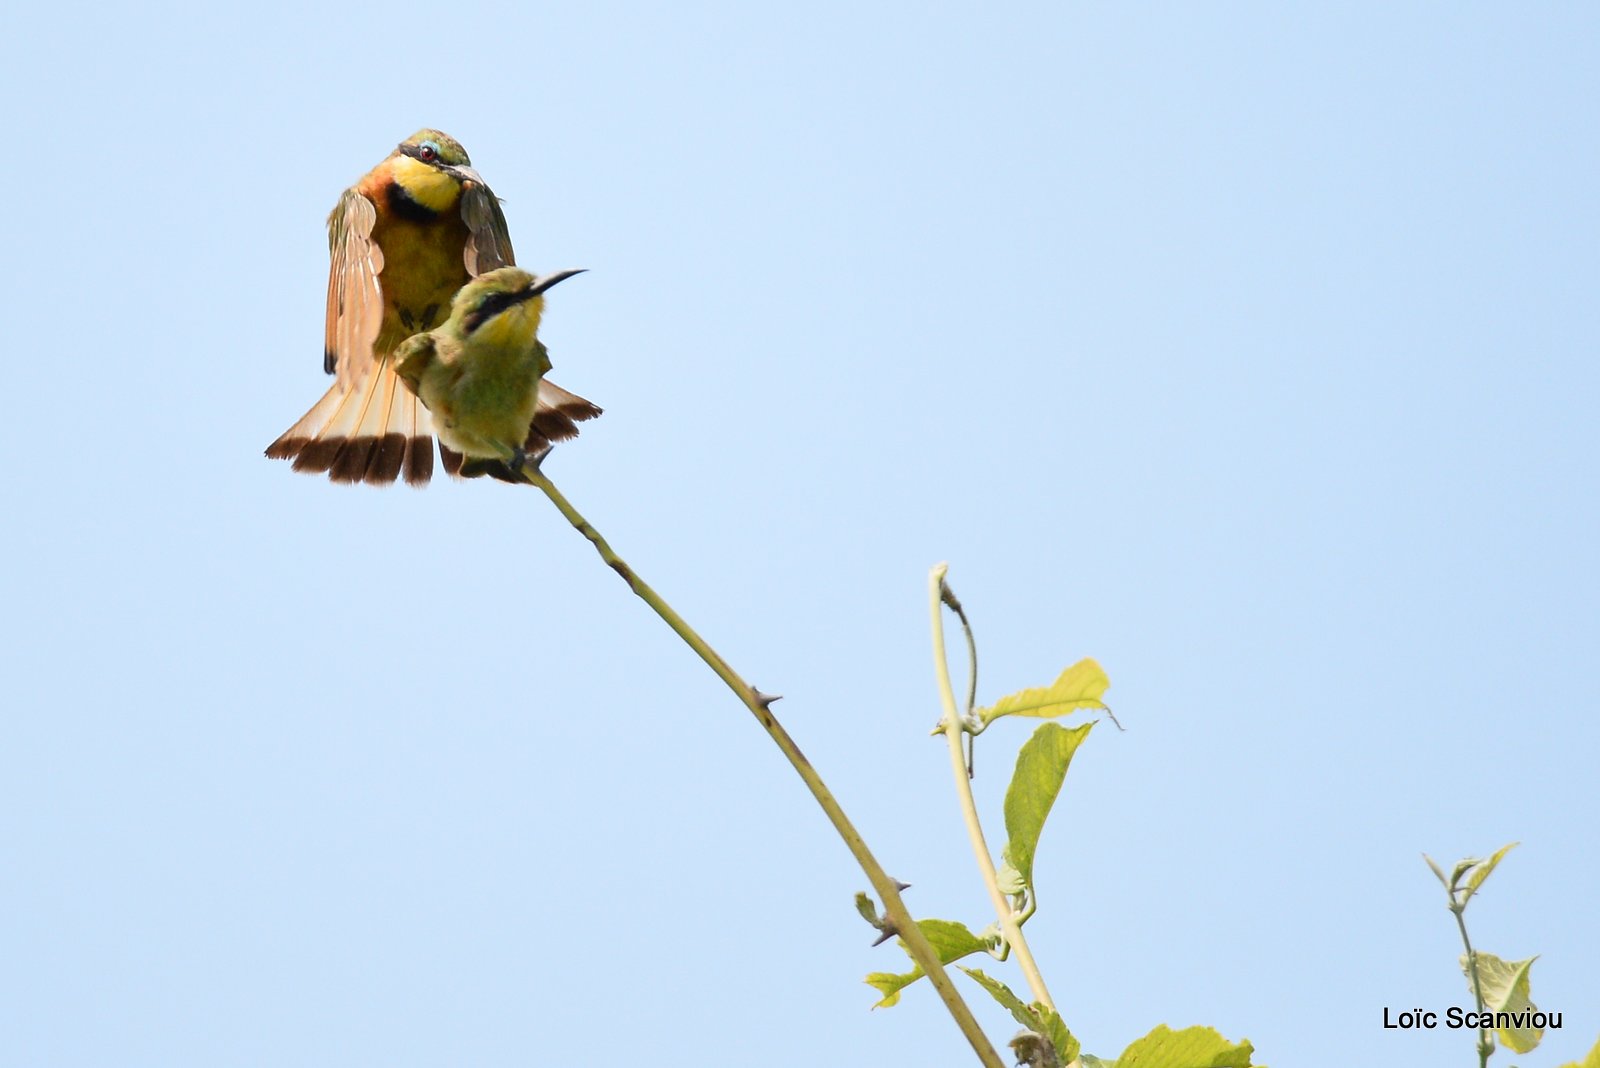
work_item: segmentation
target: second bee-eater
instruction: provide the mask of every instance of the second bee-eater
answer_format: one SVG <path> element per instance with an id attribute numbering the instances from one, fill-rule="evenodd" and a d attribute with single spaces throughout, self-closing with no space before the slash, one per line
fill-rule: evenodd
<path id="1" fill-rule="evenodd" d="M 506 223 L 497 199 L 473 168 L 462 145 L 437 130 L 423 129 L 399 145 L 393 153 L 343 194 L 329 218 L 330 263 L 323 370 L 338 377 L 320 401 L 266 450 L 269 457 L 292 460 L 295 471 L 327 474 L 335 481 L 387 484 L 402 474 L 411 485 L 425 484 L 433 474 L 432 425 L 429 414 L 396 378 L 394 353 L 409 336 L 433 329 L 445 320 L 455 294 L 473 278 L 515 263 Z M 576 422 L 601 414 L 598 406 L 549 382 L 541 382 L 524 430 L 528 451 L 577 434 Z M 443 462 L 450 473 L 460 472 L 463 456 L 444 439 L 440 445 Z"/>
<path id="2" fill-rule="evenodd" d="M 529 438 L 528 429 L 539 401 L 542 381 L 551 366 L 546 347 L 537 339 L 546 289 L 581 271 L 570 269 L 539 278 L 517 267 L 507 267 L 477 277 L 455 295 L 448 320 L 436 330 L 411 336 L 395 353 L 396 373 L 431 412 L 441 444 L 467 457 L 462 474 L 487 474 L 516 482 L 525 460 L 540 458 L 547 444 Z"/>

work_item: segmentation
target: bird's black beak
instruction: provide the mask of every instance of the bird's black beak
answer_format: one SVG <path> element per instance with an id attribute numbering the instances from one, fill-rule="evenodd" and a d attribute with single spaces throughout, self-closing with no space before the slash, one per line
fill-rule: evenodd
<path id="1" fill-rule="evenodd" d="M 532 284 L 527 292 L 529 297 L 540 295 L 558 283 L 579 274 L 584 273 L 587 269 L 577 268 L 579 269 L 567 269 L 537 278 Z"/>

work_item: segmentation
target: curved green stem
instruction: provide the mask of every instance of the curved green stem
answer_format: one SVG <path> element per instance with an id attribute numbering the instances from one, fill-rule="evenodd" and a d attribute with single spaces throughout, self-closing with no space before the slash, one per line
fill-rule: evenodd
<path id="1" fill-rule="evenodd" d="M 1465 901 L 1458 902 L 1455 891 L 1450 890 L 1450 910 L 1454 914 L 1463 941 L 1474 990 L 1477 1011 L 1481 1020 L 1485 1011 L 1485 1002 L 1482 992 L 1477 958 L 1472 948 L 1464 920 Z M 1478 1048 L 1480 1068 L 1486 1068 L 1493 1048 L 1490 1042 L 1488 1029 L 1480 1026 Z"/>
<path id="2" fill-rule="evenodd" d="M 959 801 L 980 872 L 996 912 L 1000 928 L 1007 944 L 1014 951 L 1035 1000 L 1052 1009 L 1054 1004 L 1012 909 L 999 885 L 997 874 L 980 822 L 962 749 L 963 720 L 958 712 L 947 661 L 941 605 L 946 596 L 945 576 L 949 566 L 940 563 L 930 573 L 930 603 L 936 676 L 944 711 L 940 728 L 947 741 Z"/>
<path id="3" fill-rule="evenodd" d="M 604 562 L 714 671 L 751 712 L 792 765 L 867 876 L 896 931 L 986 1068 L 1006 1068 L 1002 1060 L 989 1042 L 900 896 L 899 884 L 882 869 L 826 784 L 770 710 L 776 696 L 763 694 L 745 681 L 672 607 L 631 569 L 541 471 L 530 465 L 521 470 L 525 481 L 541 490 L 575 529 L 591 542 Z"/>
<path id="4" fill-rule="evenodd" d="M 941 601 L 955 612 L 962 625 L 969 658 L 969 669 L 968 688 L 962 715 L 970 718 L 975 708 L 977 687 L 978 667 L 977 649 L 973 629 L 961 603 L 948 583 L 941 579 L 940 588 Z M 939 565 L 945 568 L 947 573 L 947 565 Z"/>
<path id="5" fill-rule="evenodd" d="M 961 622 L 969 657 L 969 672 L 966 699 L 962 712 L 963 718 L 970 723 L 976 704 L 978 669 L 977 649 L 973 630 L 961 603 L 947 583 L 941 583 L 941 598 L 944 604 L 954 611 Z M 966 734 L 966 773 L 969 780 L 975 776 L 975 733 L 969 730 Z"/>

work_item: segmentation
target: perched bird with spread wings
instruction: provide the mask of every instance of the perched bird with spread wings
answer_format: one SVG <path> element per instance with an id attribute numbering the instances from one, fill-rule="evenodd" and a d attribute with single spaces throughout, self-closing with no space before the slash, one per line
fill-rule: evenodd
<path id="1" fill-rule="evenodd" d="M 337 378 L 322 399 L 265 450 L 267 457 L 292 460 L 295 471 L 327 474 L 335 482 L 389 484 L 402 475 L 413 486 L 428 483 L 433 471 L 433 420 L 416 395 L 397 380 L 395 352 L 408 337 L 435 329 L 449 316 L 453 297 L 473 278 L 514 264 L 512 247 L 498 200 L 473 168 L 463 146 L 438 130 L 423 129 L 411 137 L 343 194 L 329 218 L 330 264 L 323 369 Z M 576 423 L 601 414 L 599 406 L 541 379 L 521 448 L 530 456 L 578 433 Z M 491 473 L 478 465 L 462 470 L 463 456 L 443 440 L 440 455 L 448 473 L 469 475 Z"/>

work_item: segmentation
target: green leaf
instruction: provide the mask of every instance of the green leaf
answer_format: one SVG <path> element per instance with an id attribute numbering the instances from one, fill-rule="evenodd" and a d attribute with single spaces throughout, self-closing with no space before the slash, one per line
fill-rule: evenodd
<path id="1" fill-rule="evenodd" d="M 873 1008 L 891 1007 L 899 1001 L 900 991 L 924 975 L 919 965 L 909 973 L 902 974 L 888 973 L 872 973 L 866 976 L 864 981 L 886 996 L 874 1004 Z"/>
<path id="2" fill-rule="evenodd" d="M 1536 957 L 1521 961 L 1506 961 L 1492 954 L 1477 952 L 1478 976 L 1486 1011 L 1497 1013 L 1524 1014 L 1530 1017 L 1537 1010 L 1530 999 L 1530 968 Z M 1517 1053 L 1527 1053 L 1542 1041 L 1543 1028 L 1513 1025 L 1495 1029 L 1501 1044 Z M 1464 954 L 1460 961 L 1471 993 L 1473 988 L 1472 969 Z"/>
<path id="3" fill-rule="evenodd" d="M 973 933 L 964 925 L 958 922 L 933 919 L 917 920 L 918 926 L 935 950 L 942 964 L 947 964 L 974 953 L 987 952 L 990 947 L 988 942 Z"/>
<path id="4" fill-rule="evenodd" d="M 1080 1048 L 1079 1042 L 1070 1032 L 1056 1011 L 1036 1002 L 1031 1007 L 1040 1017 L 1042 1025 L 1042 1032 L 1051 1042 L 1064 1064 L 1071 1063 L 1078 1055 Z"/>
<path id="5" fill-rule="evenodd" d="M 1495 853 L 1486 861 L 1472 871 L 1467 880 L 1465 893 L 1463 901 L 1470 898 L 1479 888 L 1506 854 L 1519 843 L 1513 842 L 1503 847 Z"/>
<path id="6" fill-rule="evenodd" d="M 881 931 L 884 923 L 879 918 L 875 904 L 866 892 L 858 892 L 855 897 L 855 905 L 858 912 L 871 926 Z"/>
<path id="7" fill-rule="evenodd" d="M 1458 862 L 1452 872 L 1449 883 L 1449 887 L 1453 891 L 1458 887 L 1461 879 L 1469 870 L 1483 862 L 1478 858 L 1469 857 Z"/>
<path id="8" fill-rule="evenodd" d="M 1425 852 L 1423 855 L 1426 862 L 1444 887 L 1449 890 L 1449 882 L 1441 867 L 1430 857 Z"/>
<path id="9" fill-rule="evenodd" d="M 1214 1029 L 1203 1027 L 1193 1027 L 1176 1032 L 1162 1024 L 1144 1037 L 1131 1044 L 1116 1061 L 1117 1068 L 1250 1068 L 1253 1047 L 1247 1040 L 1236 1045 L 1230 1044 Z"/>
<path id="10" fill-rule="evenodd" d="M 917 925 L 934 949 L 941 963 L 947 964 L 977 952 L 989 952 L 990 942 L 974 934 L 964 925 L 957 922 L 934 919 L 917 920 Z M 865 982 L 886 996 L 872 1007 L 891 1007 L 898 1002 L 900 991 L 925 975 L 920 966 L 915 966 L 910 972 L 901 974 L 893 973 L 872 973 L 865 977 Z M 906 949 L 904 941 L 897 939 L 897 944 Z"/>
<path id="11" fill-rule="evenodd" d="M 978 970 L 957 966 L 980 985 L 1026 1029 L 1042 1036 L 1050 1042 L 1062 1064 L 1068 1064 L 1078 1056 L 1079 1044 L 1056 1012 L 1040 1003 L 1025 1004 L 1003 983 Z"/>
<path id="12" fill-rule="evenodd" d="M 1003 894 L 1010 896 L 1021 894 L 1027 889 L 1027 882 L 1016 868 L 1006 861 L 998 869 L 996 875 L 997 886 Z"/>
<path id="13" fill-rule="evenodd" d="M 1019 1024 L 1031 1030 L 1039 1031 L 1041 1022 L 1028 1006 L 1003 983 L 989 976 L 980 970 L 957 966 L 963 972 L 984 988 L 996 1002 L 1006 1009 Z"/>
<path id="14" fill-rule="evenodd" d="M 1572 1062 L 1559 1066 L 1559 1068 L 1600 1068 L 1600 1039 L 1599 1039 L 1582 1062 Z"/>
<path id="15" fill-rule="evenodd" d="M 1100 698 L 1109 687 L 1109 679 L 1101 667 L 1092 659 L 1085 659 L 1065 670 L 1050 687 L 1023 690 L 1003 698 L 991 706 L 976 710 L 973 715 L 981 727 L 1002 716 L 1011 715 L 1052 718 L 1085 708 L 1106 708 Z"/>
<path id="16" fill-rule="evenodd" d="M 1014 773 L 1005 798 L 1004 813 L 1009 839 L 1003 854 L 1006 864 L 1016 871 L 1024 885 L 1032 886 L 1035 850 L 1045 821 L 1058 795 L 1074 753 L 1094 724 L 1088 723 L 1071 729 L 1054 724 L 1043 724 L 1026 742 L 1019 753 Z"/>

